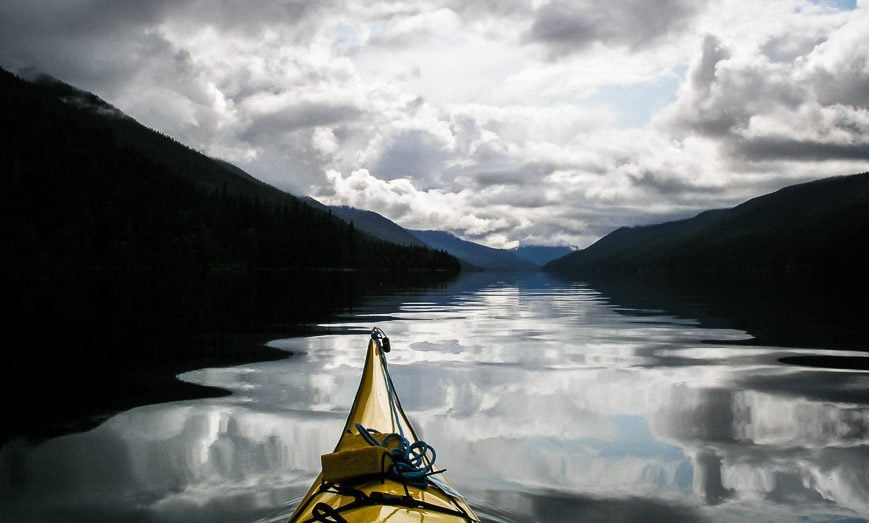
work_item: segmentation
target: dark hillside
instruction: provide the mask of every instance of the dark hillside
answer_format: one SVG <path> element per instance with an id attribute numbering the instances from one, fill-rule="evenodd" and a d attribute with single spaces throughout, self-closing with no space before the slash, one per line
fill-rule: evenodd
<path id="1" fill-rule="evenodd" d="M 156 159 L 172 173 L 212 189 L 221 189 L 225 184 L 230 192 L 249 192 L 264 198 L 273 198 L 277 201 L 284 201 L 285 193 L 256 179 L 230 163 L 210 158 L 163 134 L 142 125 L 95 95 L 81 90 L 50 77 L 40 77 L 28 86 L 32 92 L 63 102 L 67 113 L 74 117 L 79 125 L 97 129 L 107 129 L 118 143 L 127 146 L 146 157 Z"/>
<path id="2" fill-rule="evenodd" d="M 850 274 L 867 269 L 864 254 L 869 246 L 869 172 L 856 175 L 837 177 L 791 186 L 751 200 L 731 209 L 707 211 L 690 219 L 648 226 L 618 229 L 587 248 L 549 263 L 546 270 L 571 275 L 593 272 L 645 271 L 694 272 L 714 271 L 725 272 L 767 271 L 776 272 L 809 272 L 821 274 Z"/>
<path id="3" fill-rule="evenodd" d="M 0 70 L 0 216 L 4 222 L 0 234 L 0 267 L 227 268 L 442 270 L 458 271 L 458 261 L 447 254 L 420 247 L 401 247 L 378 240 L 288 194 L 253 179 L 240 170 L 204 156 L 134 122 L 100 100 L 57 82 L 32 84 Z"/>

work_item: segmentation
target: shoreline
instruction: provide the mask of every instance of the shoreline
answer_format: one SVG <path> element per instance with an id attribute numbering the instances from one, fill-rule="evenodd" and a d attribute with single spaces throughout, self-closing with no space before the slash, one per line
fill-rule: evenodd
<path id="1" fill-rule="evenodd" d="M 78 382 L 86 381 L 86 389 L 80 389 L 73 383 L 63 383 L 54 391 L 18 393 L 28 399 L 4 407 L 9 417 L 0 434 L 0 448 L 20 438 L 33 445 L 55 437 L 91 430 L 116 415 L 140 406 L 226 396 L 231 395 L 231 391 L 217 387 L 181 381 L 177 375 L 198 369 L 227 367 L 290 358 L 293 353 L 266 346 L 266 340 L 260 339 L 259 343 L 249 342 L 232 344 L 222 356 L 202 356 L 169 364 L 163 363 L 118 369 L 99 369 L 89 373 L 78 370 Z"/>
<path id="2" fill-rule="evenodd" d="M 90 429 L 116 413 L 146 404 L 217 396 L 229 392 L 179 381 L 174 377 L 184 372 L 209 367 L 224 367 L 291 357 L 286 351 L 264 345 L 273 339 L 308 335 L 318 330 L 318 325 L 359 306 L 367 295 L 387 288 L 430 289 L 451 281 L 445 274 L 382 274 L 367 278 L 363 272 L 335 272 L 217 271 L 208 273 L 176 271 L 113 271 L 97 270 L 5 275 L 0 278 L 0 287 L 9 303 L 18 304 L 0 318 L 0 399 L 6 422 L 0 430 L 0 445 L 18 436 L 35 441 L 70 432 Z"/>

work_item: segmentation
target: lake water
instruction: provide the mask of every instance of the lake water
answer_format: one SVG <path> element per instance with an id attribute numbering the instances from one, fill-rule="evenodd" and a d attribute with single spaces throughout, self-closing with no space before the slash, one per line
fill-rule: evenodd
<path id="1" fill-rule="evenodd" d="M 739 291 L 726 282 L 680 284 L 633 281 L 565 282 L 544 274 L 481 274 L 465 275 L 443 286 L 371 293 L 310 336 L 271 340 L 270 345 L 293 353 L 285 360 L 185 372 L 183 380 L 232 390 L 231 396 L 144 406 L 118 414 L 91 430 L 32 443 L 17 438 L 0 449 L 0 521 L 283 521 L 319 472 L 319 457 L 335 446 L 357 387 L 370 329 L 379 326 L 391 338 L 390 370 L 403 405 L 422 437 L 437 449 L 438 465 L 487 521 L 864 521 L 869 514 L 869 372 L 781 363 L 780 358 L 818 356 L 833 362 L 865 357 L 869 341 L 858 310 L 836 293 L 793 281 L 766 289 L 760 284 Z"/>

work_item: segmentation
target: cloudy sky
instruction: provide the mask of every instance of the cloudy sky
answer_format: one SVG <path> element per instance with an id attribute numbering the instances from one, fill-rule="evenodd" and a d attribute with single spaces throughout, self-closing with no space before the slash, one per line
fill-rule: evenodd
<path id="1" fill-rule="evenodd" d="M 143 123 L 210 155 L 229 160 L 260 179 L 298 195 L 374 210 L 409 228 L 440 229 L 495 247 L 537 244 L 586 246 L 618 226 L 650 223 L 689 216 L 703 209 L 731 206 L 759 194 L 802 181 L 869 170 L 869 6 L 865 1 L 629 0 L 326 1 L 166 0 L 1 0 L 0 5 L 0 66 L 19 72 L 38 70 L 93 92 Z"/>

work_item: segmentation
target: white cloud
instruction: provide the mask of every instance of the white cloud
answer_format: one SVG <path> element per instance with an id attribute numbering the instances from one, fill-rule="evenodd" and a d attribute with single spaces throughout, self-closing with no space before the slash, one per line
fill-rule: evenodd
<path id="1" fill-rule="evenodd" d="M 404 178 L 385 180 L 373 176 L 365 169 L 359 169 L 345 176 L 335 171 L 327 171 L 327 176 L 334 191 L 333 200 L 346 202 L 352 206 L 369 209 L 387 215 L 395 216 L 411 229 L 428 229 L 432 223 L 443 224 L 447 229 L 460 230 L 471 236 L 483 236 L 503 230 L 510 224 L 506 218 L 479 216 L 472 212 L 461 212 L 468 208 L 467 201 L 471 196 L 469 190 L 456 193 L 433 189 L 425 191 L 417 189 L 411 180 Z"/>
<path id="2" fill-rule="evenodd" d="M 690 81 L 683 84 L 678 101 L 661 115 L 660 122 L 668 121 L 671 130 L 683 135 L 696 133 L 714 138 L 728 153 L 735 164 L 771 160 L 856 160 L 854 167 L 869 160 L 869 142 L 866 138 L 867 97 L 864 93 L 869 85 L 868 47 L 869 37 L 855 27 L 864 27 L 869 21 L 865 11 L 861 10 L 847 16 L 820 10 L 818 14 L 809 17 L 790 14 L 777 20 L 771 29 L 740 43 L 710 34 L 705 37 L 702 52 L 691 67 Z"/>
<path id="3" fill-rule="evenodd" d="M 311 139 L 313 148 L 325 156 L 334 154 L 339 150 L 339 146 L 333 130 L 327 127 L 316 127 L 312 133 Z"/>

